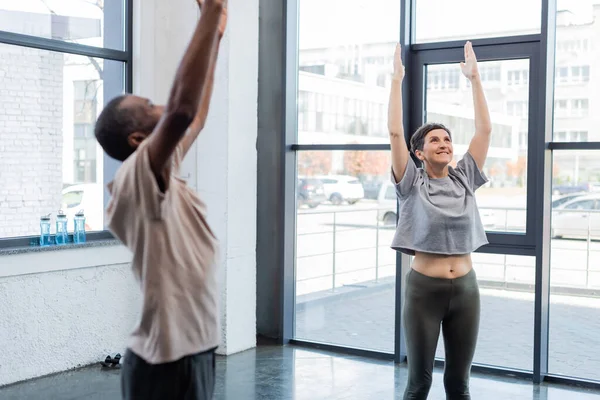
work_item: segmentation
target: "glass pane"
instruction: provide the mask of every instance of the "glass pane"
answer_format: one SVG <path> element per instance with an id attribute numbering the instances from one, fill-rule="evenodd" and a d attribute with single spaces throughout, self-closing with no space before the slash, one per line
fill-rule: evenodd
<path id="1" fill-rule="evenodd" d="M 510 36 L 533 34 L 539 34 L 541 30 L 541 0 L 506 0 L 502 2 L 491 0 L 417 0 L 416 5 L 416 39 L 417 43 L 444 41 L 466 39 L 471 40 L 480 38 Z"/>
<path id="2" fill-rule="evenodd" d="M 484 226 L 487 231 L 513 232 L 524 233 L 526 225 L 527 150 L 528 144 L 528 92 L 529 60 L 504 60 L 506 61 L 479 62 L 479 68 L 492 121 L 492 138 L 486 162 L 483 169 L 490 181 L 476 191 L 477 202 Z M 454 163 L 458 162 L 467 151 L 474 132 L 474 119 L 473 102 L 470 84 L 462 74 L 458 64 L 427 65 L 426 122 L 437 122 L 443 124 L 451 130 L 454 150 Z"/>
<path id="3" fill-rule="evenodd" d="M 394 311 L 396 254 L 390 247 L 395 227 L 396 198 L 387 196 L 389 187 L 390 153 L 386 151 L 303 151 L 298 153 L 298 164 L 296 258 L 296 338 L 300 339 L 389 352 L 394 351 Z"/>
<path id="4" fill-rule="evenodd" d="M 81 209 L 85 212 L 88 230 L 103 230 L 103 152 L 96 142 L 93 132 L 93 126 L 104 102 L 104 95 L 111 97 L 119 93 L 105 94 L 105 83 L 110 82 L 112 86 L 123 88 L 122 74 L 112 74 L 117 68 L 107 68 L 117 64 L 123 69 L 123 64 L 115 62 L 42 50 L 0 44 L 0 173 L 0 238 L 39 235 L 39 217 L 52 212 L 52 235 L 55 231 L 54 218 L 61 207 L 69 219 L 69 230 L 73 229 L 72 221 L 75 213 Z"/>
<path id="5" fill-rule="evenodd" d="M 560 142 L 577 142 L 600 141 L 600 134 L 592 110 L 595 93 L 600 90 L 600 80 L 594 79 L 593 71 L 594 61 L 600 54 L 600 50 L 591 46 L 596 37 L 600 25 L 596 25 L 596 16 L 598 12 L 598 5 L 593 5 L 589 2 L 579 2 L 559 1 L 556 23 L 555 87 L 554 94 L 554 128 L 553 141 Z"/>
<path id="6" fill-rule="evenodd" d="M 398 38 L 400 15 L 400 2 L 396 0 L 373 0 L 369 2 L 353 0 L 342 2 L 338 0 L 301 0 L 300 5 L 299 26 L 298 127 L 298 144 L 312 144 L 389 143 L 387 128 L 387 109 L 390 79 L 393 68 L 393 54 Z"/>
<path id="7" fill-rule="evenodd" d="M 533 345 L 535 257 L 494 254 L 473 253 L 472 258 L 480 289 L 481 309 L 480 325 L 474 363 L 524 370 L 532 370 L 533 360 Z M 444 348 L 443 337 L 440 332 L 436 357 L 444 360 Z"/>
<path id="8" fill-rule="evenodd" d="M 598 293 L 600 285 L 600 170 L 598 161 L 600 151 L 553 151 L 553 207 L 551 227 L 552 234 L 551 247 L 551 287 L 549 373 L 597 380 L 600 367 L 600 338 L 598 334 L 600 317 L 600 300 Z"/>
<path id="9" fill-rule="evenodd" d="M 0 25 L 4 31 L 93 46 L 110 48 L 120 50 L 124 50 L 124 0 L 0 0 Z"/>

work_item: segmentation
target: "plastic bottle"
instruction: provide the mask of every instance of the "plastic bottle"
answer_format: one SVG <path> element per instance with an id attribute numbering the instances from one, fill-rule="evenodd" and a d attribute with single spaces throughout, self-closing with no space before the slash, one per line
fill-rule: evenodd
<path id="1" fill-rule="evenodd" d="M 85 220 L 85 216 L 83 210 L 81 210 L 75 215 L 74 220 L 74 230 L 73 239 L 74 243 L 86 243 Z"/>
<path id="2" fill-rule="evenodd" d="M 40 220 L 40 240 L 39 242 L 40 246 L 48 246 L 51 244 L 50 241 L 50 214 L 41 217 Z"/>
<path id="3" fill-rule="evenodd" d="M 55 241 L 57 245 L 62 245 L 67 244 L 68 240 L 67 222 L 67 218 L 63 211 L 59 210 L 56 220 L 56 228 Z"/>

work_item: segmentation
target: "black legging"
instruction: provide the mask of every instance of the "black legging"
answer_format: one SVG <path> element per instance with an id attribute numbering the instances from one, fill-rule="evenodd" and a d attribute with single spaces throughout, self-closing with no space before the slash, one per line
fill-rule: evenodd
<path id="1" fill-rule="evenodd" d="M 469 388 L 470 370 L 478 334 L 480 314 L 480 301 L 479 290 L 474 269 L 460 278 L 450 279 L 429 277 L 411 269 L 407 275 L 406 292 L 404 308 L 404 320 L 409 374 L 407 387 L 404 396 L 404 400 L 413 399 L 426 400 L 432 383 L 432 373 L 438 339 L 441 325 L 444 339 L 445 357 L 444 384 L 448 400 L 470 399 Z"/>

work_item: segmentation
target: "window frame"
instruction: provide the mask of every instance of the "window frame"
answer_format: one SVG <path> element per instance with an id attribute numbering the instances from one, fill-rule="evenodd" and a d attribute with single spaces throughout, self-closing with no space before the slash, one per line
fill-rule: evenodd
<path id="1" fill-rule="evenodd" d="M 104 105 L 113 97 L 124 92 L 131 93 L 133 89 L 133 0 L 123 0 L 115 7 L 104 7 L 105 25 L 110 25 L 111 29 L 104 29 L 104 41 L 105 47 L 98 47 L 69 42 L 58 39 L 51 39 L 0 30 L 0 44 L 10 45 L 49 51 L 104 59 L 106 61 L 104 71 L 110 71 L 106 76 L 103 87 L 108 96 L 104 96 Z M 37 235 L 9 237 L 0 237 L 0 252 L 7 249 L 31 247 L 36 243 Z M 103 173 L 104 199 L 104 208 L 107 204 L 110 196 L 105 186 L 115 175 L 120 163 L 104 154 L 103 159 L 104 164 Z M 96 232 L 89 232 L 86 236 L 87 242 L 94 241 L 111 240 L 115 238 L 107 229 Z M 123 43 L 124 50 L 117 50 L 108 47 L 105 43 L 117 43 Z M 108 1 L 106 5 L 113 3 Z"/>
<path id="2" fill-rule="evenodd" d="M 447 46 L 412 52 L 412 60 L 410 67 L 414 74 L 412 82 L 412 99 L 411 103 L 415 105 L 410 111 L 410 119 L 409 136 L 425 121 L 427 86 L 426 66 L 431 65 L 436 65 L 461 62 L 463 56 L 461 50 L 464 45 L 464 41 L 456 42 L 449 42 Z M 539 55 L 539 43 L 541 39 L 539 35 L 533 36 L 529 35 L 525 37 L 514 37 L 500 38 L 502 44 L 489 43 L 485 40 L 472 40 L 477 53 L 478 62 L 528 59 L 530 71 L 538 70 L 540 64 Z M 539 103 L 540 99 L 539 87 L 544 85 L 536 75 L 536 79 L 529 79 L 528 120 L 527 178 L 527 210 L 534 210 L 535 201 L 536 180 L 532 178 L 535 173 L 535 164 L 540 143 L 540 120 L 539 108 L 532 106 Z M 528 211 L 526 219 L 526 233 L 486 231 L 489 243 L 477 251 L 484 253 L 497 253 L 534 256 L 536 236 L 535 225 L 535 213 Z M 518 102 L 514 102 L 515 110 L 523 105 Z"/>

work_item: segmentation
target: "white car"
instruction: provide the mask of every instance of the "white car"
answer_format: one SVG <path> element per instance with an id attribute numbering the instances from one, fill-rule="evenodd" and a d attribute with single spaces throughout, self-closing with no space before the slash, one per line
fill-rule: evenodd
<path id="1" fill-rule="evenodd" d="M 396 225 L 396 209 L 397 211 L 396 202 L 396 193 L 393 185 L 390 181 L 386 181 L 381 187 L 378 198 L 378 206 L 379 210 L 378 215 L 379 220 L 383 222 L 384 225 Z M 496 223 L 496 216 L 493 209 L 480 208 L 479 210 L 481 219 L 485 229 L 491 229 L 495 227 Z"/>
<path id="2" fill-rule="evenodd" d="M 313 177 L 322 181 L 326 198 L 334 205 L 341 205 L 345 200 L 349 204 L 354 204 L 364 198 L 364 189 L 360 181 L 356 177 L 344 175 L 324 175 Z"/>
<path id="3" fill-rule="evenodd" d="M 385 181 L 381 186 L 377 200 L 379 209 L 378 216 L 379 220 L 383 222 L 384 225 L 395 225 L 396 223 L 397 198 L 394 186 L 390 181 Z"/>
<path id="4" fill-rule="evenodd" d="M 73 229 L 73 220 L 76 213 L 83 209 L 86 221 L 86 232 L 104 230 L 104 194 L 102 184 L 86 183 L 84 184 L 74 184 L 63 189 L 61 207 L 68 220 L 68 229 L 71 233 Z"/>
<path id="5" fill-rule="evenodd" d="M 552 238 L 558 238 L 566 237 L 575 238 L 582 238 L 587 239 L 588 235 L 593 239 L 600 239 L 600 194 L 596 193 L 587 195 L 579 196 L 559 206 L 553 210 L 551 225 L 552 229 Z"/>

